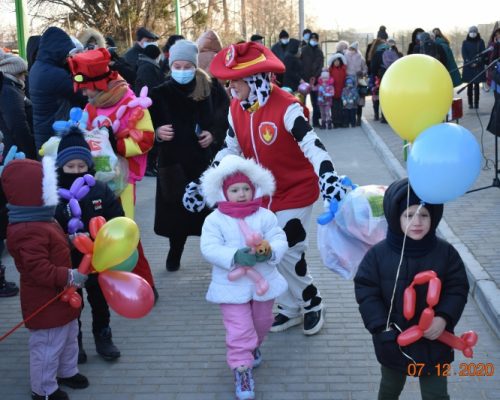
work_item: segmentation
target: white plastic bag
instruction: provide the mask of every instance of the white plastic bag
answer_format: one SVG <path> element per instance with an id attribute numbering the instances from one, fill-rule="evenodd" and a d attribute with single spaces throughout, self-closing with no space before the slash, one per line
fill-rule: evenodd
<path id="1" fill-rule="evenodd" d="M 386 237 L 387 224 L 383 211 L 383 196 L 387 187 L 379 185 L 368 185 L 358 187 L 347 194 L 341 202 L 333 220 L 325 225 L 318 224 L 318 248 L 324 264 L 330 269 L 346 279 L 352 279 L 356 274 L 359 264 L 366 253 L 372 246 Z"/>

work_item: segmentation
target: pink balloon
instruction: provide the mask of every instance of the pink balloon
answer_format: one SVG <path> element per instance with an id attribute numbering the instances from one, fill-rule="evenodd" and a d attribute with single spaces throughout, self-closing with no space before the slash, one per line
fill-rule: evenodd
<path id="1" fill-rule="evenodd" d="M 107 270 L 98 274 L 98 281 L 109 306 L 118 314 L 128 318 L 140 318 L 146 316 L 151 310 L 154 304 L 154 295 L 151 287 L 146 280 L 131 272 Z"/>

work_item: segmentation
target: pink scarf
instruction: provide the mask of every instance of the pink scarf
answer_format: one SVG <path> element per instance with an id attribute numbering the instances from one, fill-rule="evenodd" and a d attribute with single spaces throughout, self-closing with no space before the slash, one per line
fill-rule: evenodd
<path id="1" fill-rule="evenodd" d="M 261 206 L 262 202 L 262 198 L 260 197 L 253 200 L 246 202 L 239 202 L 221 201 L 217 203 L 218 209 L 222 213 L 234 218 L 244 218 L 256 212 Z"/>

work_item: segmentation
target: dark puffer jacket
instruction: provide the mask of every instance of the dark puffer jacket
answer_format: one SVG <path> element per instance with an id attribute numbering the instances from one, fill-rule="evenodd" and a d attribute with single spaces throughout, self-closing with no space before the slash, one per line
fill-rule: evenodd
<path id="1" fill-rule="evenodd" d="M 64 68 L 65 61 L 70 51 L 75 47 L 69 36 L 62 30 L 56 27 L 50 27 L 43 34 L 40 40 L 38 52 L 35 62 L 29 73 L 29 92 L 33 107 L 33 120 L 35 141 L 37 149 L 53 135 L 52 125 L 55 120 L 68 120 L 69 110 L 73 107 L 85 108 L 86 99 L 81 93 L 74 93 L 72 79 L 69 71 Z"/>
<path id="2" fill-rule="evenodd" d="M 410 362 L 402 353 L 396 341 L 398 332 L 396 330 L 384 331 L 390 306 L 393 289 L 400 257 L 400 251 L 395 250 L 386 239 L 370 249 L 362 261 L 354 281 L 356 298 L 365 327 L 371 333 L 378 361 L 384 366 L 407 373 L 407 367 Z M 428 249 L 418 256 L 404 256 L 399 275 L 390 322 L 395 324 L 403 330 L 417 324 L 421 313 L 427 306 L 426 300 L 427 285 L 416 285 L 417 299 L 414 318 L 408 321 L 403 317 L 403 292 L 412 282 L 417 273 L 428 270 L 435 271 L 443 284 L 439 302 L 434 308 L 436 316 L 441 316 L 447 321 L 446 330 L 452 332 L 460 317 L 466 304 L 469 286 L 463 262 L 454 247 L 442 239 L 436 238 Z M 425 364 L 423 374 L 436 374 L 435 364 L 449 363 L 453 361 L 454 355 L 452 348 L 436 340 L 432 341 L 423 338 L 401 349 L 417 362 Z M 399 204 L 406 195 L 406 179 L 400 184 L 385 193 L 384 210 L 390 227 L 399 224 Z M 439 223 L 440 213 L 436 213 L 437 217 L 431 222 L 431 235 Z"/>

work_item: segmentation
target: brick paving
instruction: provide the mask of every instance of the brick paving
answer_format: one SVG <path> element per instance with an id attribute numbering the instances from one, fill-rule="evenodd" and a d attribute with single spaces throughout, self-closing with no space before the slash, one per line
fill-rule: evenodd
<path id="1" fill-rule="evenodd" d="M 232 376 L 225 362 L 224 333 L 218 307 L 205 301 L 205 293 L 210 277 L 210 268 L 201 257 L 198 238 L 189 238 L 179 272 L 170 273 L 165 270 L 165 259 L 168 248 L 167 240 L 153 234 L 155 183 L 154 178 L 146 178 L 139 186 L 137 219 L 141 228 L 143 244 L 154 273 L 161 298 L 149 316 L 138 320 L 129 320 L 113 314 L 112 325 L 115 342 L 122 352 L 122 357 L 115 363 L 105 362 L 96 355 L 92 341 L 89 306 L 83 310 L 84 344 L 90 360 L 80 368 L 92 383 L 88 389 L 78 391 L 67 389 L 71 398 L 77 400 L 216 400 L 234 399 Z M 307 338 L 298 326 L 282 333 L 271 334 L 262 349 L 264 362 L 255 373 L 257 400 L 334 400 L 375 400 L 380 376 L 379 366 L 375 358 L 370 336 L 364 328 L 354 298 L 353 283 L 342 278 L 322 266 L 316 246 L 316 229 L 313 225 L 310 238 L 309 265 L 325 300 L 327 311 L 325 328 L 318 334 Z M 320 131 L 321 137 L 334 159 L 339 172 L 348 175 L 358 184 L 389 184 L 393 179 L 393 171 L 387 167 L 361 128 Z M 474 363 L 493 363 L 497 369 L 493 377 L 466 377 L 452 376 L 448 382 L 451 399 L 500 399 L 500 350 L 499 341 L 481 314 L 474 299 L 469 295 L 469 301 L 457 329 L 459 333 L 471 329 L 477 330 L 480 339 L 475 349 Z M 0 400 L 29 399 L 28 331 L 22 328 L 0 344 Z M 467 216 L 468 224 L 480 238 L 466 246 L 479 252 L 485 247 L 493 249 L 483 259 L 491 261 L 494 269 L 500 235 L 495 235 L 495 214 L 492 210 L 482 221 L 472 215 Z M 21 320 L 19 297 L 0 299 L 0 335 Z M 401 397 L 402 400 L 420 399 L 418 381 L 410 377 Z M 452 205 L 446 208 L 446 220 L 461 219 L 470 209 Z M 471 201 L 471 196 L 459 201 L 470 201 L 472 206 L 487 196 L 500 196 L 496 189 L 489 189 Z M 18 276 L 11 259 L 4 255 L 8 278 L 17 282 Z M 453 367 L 456 372 L 461 362 L 469 362 L 458 353 Z M 314 212 L 317 216 L 322 210 L 319 201 Z M 469 230 L 463 220 L 463 231 Z M 369 104 L 365 111 L 369 120 Z M 485 175 L 486 185 L 491 180 Z M 456 235 L 455 226 L 449 222 Z"/>

